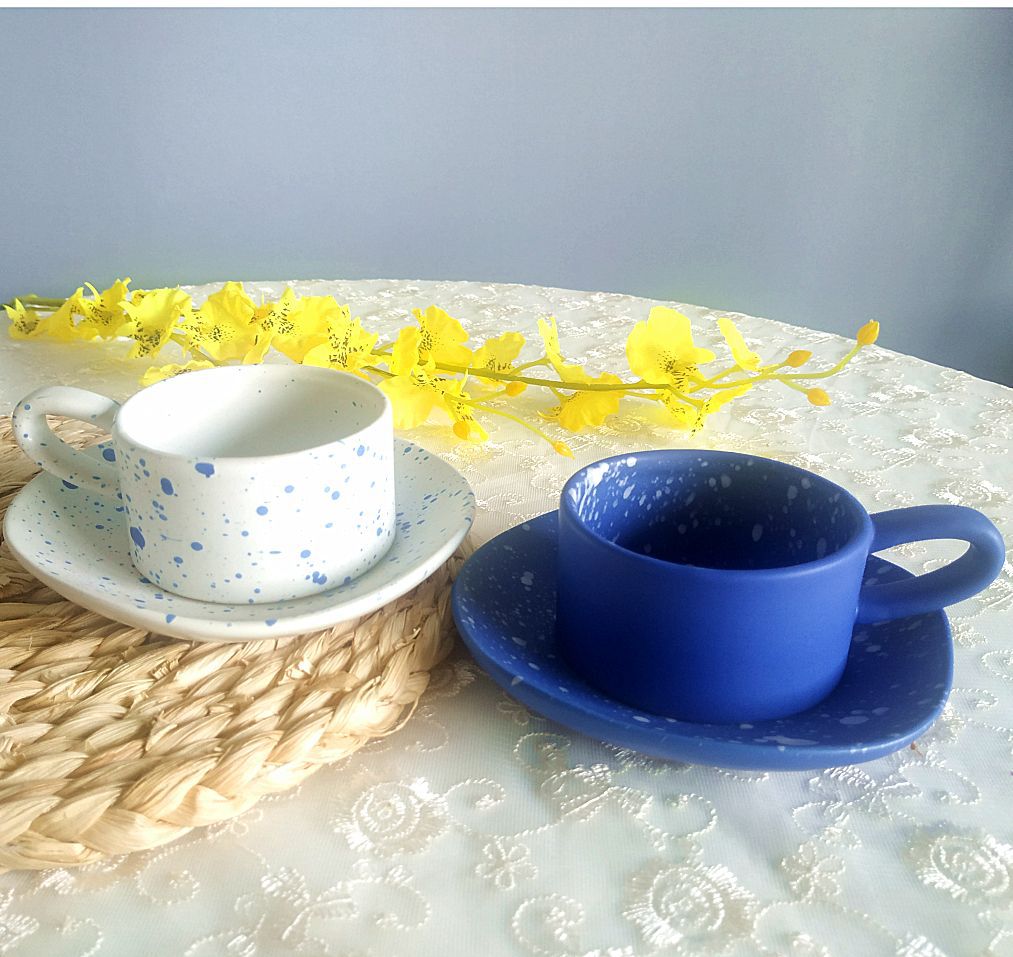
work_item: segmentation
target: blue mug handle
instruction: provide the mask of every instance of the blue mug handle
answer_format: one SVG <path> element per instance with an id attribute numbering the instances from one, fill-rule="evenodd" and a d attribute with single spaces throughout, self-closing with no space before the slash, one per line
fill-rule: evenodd
<path id="1" fill-rule="evenodd" d="M 1003 540 L 996 526 L 980 512 L 964 506 L 944 505 L 925 505 L 891 510 L 870 515 L 875 535 L 870 550 L 875 552 L 901 544 L 932 539 L 954 539 L 969 542 L 969 548 L 961 557 L 942 568 L 914 578 L 897 582 L 866 585 L 861 589 L 856 622 L 867 623 L 895 619 L 930 612 L 973 596 L 984 589 L 997 577 L 1003 566 L 1005 551 Z"/>

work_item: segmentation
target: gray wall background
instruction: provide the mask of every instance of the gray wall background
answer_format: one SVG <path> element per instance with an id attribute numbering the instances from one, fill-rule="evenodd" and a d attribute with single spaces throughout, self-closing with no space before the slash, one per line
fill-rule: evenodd
<path id="1" fill-rule="evenodd" d="M 753 313 L 850 335 L 868 317 L 882 320 L 884 345 L 1013 385 L 1013 10 L 269 10 L 7 10 L 0 10 L 0 301 L 20 293 L 65 294 L 86 279 L 101 284 L 128 273 L 138 286 L 244 278 L 349 277 L 464 278 L 619 291 Z"/>

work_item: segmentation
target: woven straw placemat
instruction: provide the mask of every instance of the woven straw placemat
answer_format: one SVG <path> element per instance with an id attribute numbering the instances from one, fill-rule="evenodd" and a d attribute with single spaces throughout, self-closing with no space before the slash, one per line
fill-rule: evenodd
<path id="1" fill-rule="evenodd" d="M 414 591 L 381 610 L 327 630 L 287 639 L 241 643 L 196 643 L 160 637 L 112 621 L 69 602 L 31 577 L 0 543 L 0 869 L 41 868 L 82 864 L 170 842 L 191 829 L 239 815 L 263 796 L 294 787 L 322 765 L 343 758 L 373 738 L 395 731 L 411 714 L 429 679 L 429 671 L 448 654 L 454 640 L 449 609 L 450 582 L 463 560 L 463 550 Z M 16 493 L 37 471 L 12 440 L 9 418 L 0 419 L 0 519 Z M 63 437 L 83 446 L 99 437 L 78 423 L 56 427 Z"/>

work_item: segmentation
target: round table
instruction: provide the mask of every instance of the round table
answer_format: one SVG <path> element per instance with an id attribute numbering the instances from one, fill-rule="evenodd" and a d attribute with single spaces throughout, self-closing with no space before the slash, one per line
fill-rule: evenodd
<path id="1" fill-rule="evenodd" d="M 955 685 L 943 716 L 913 747 L 866 764 L 812 772 L 743 772 L 655 760 L 572 733 L 526 709 L 487 678 L 463 649 L 437 671 L 418 711 L 402 730 L 223 825 L 196 831 L 171 845 L 86 868 L 0 875 L 0 952 L 41 954 L 332 955 L 689 955 L 996 955 L 1013 953 L 1013 686 L 1013 573 L 1009 564 L 985 593 L 949 609 L 955 646 Z M 688 445 L 750 452 L 804 466 L 851 488 L 871 511 L 916 503 L 951 502 L 979 508 L 1009 537 L 1013 516 L 1013 472 L 1009 450 L 1013 390 L 872 346 L 827 387 L 835 402 L 823 410 L 775 384 L 758 389 L 711 417 L 704 431 L 691 438 L 631 402 L 602 429 L 571 437 L 575 460 L 563 459 L 518 426 L 497 420 L 484 447 L 461 443 L 440 426 L 423 426 L 411 435 L 465 474 L 478 496 L 474 544 L 554 507 L 561 487 L 574 468 L 623 451 Z M 535 339 L 538 317 L 556 315 L 565 352 L 594 370 L 623 370 L 625 334 L 655 303 L 623 295 L 472 282 L 316 281 L 291 283 L 298 294 L 333 294 L 364 319 L 394 328 L 414 309 L 438 303 L 479 339 L 514 328 Z M 0 336 L 0 413 L 7 414 L 20 396 L 51 380 L 128 396 L 147 363 L 123 363 L 124 345 L 10 341 Z M 733 313 L 746 339 L 766 357 L 804 347 L 833 362 L 849 347 L 836 336 Z M 953 542 L 904 545 L 887 556 L 916 573 L 959 554 Z M 716 312 L 678 305 L 693 320 L 699 344 L 717 345 Z M 255 281 L 247 290 L 277 297 L 285 283 Z M 189 288 L 198 302 L 218 285 Z M 532 411 L 543 398 L 530 391 L 523 398 Z"/>

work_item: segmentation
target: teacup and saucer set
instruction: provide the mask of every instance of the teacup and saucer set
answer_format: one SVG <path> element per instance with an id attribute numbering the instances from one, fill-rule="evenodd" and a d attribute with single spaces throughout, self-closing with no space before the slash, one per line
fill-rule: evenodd
<path id="1" fill-rule="evenodd" d="M 233 641 L 277 638 L 325 628 L 372 611 L 403 595 L 438 569 L 457 548 L 472 524 L 476 502 L 467 481 L 446 463 L 414 444 L 394 438 L 390 404 L 384 393 L 362 378 L 333 370 L 291 365 L 249 365 L 194 372 L 155 384 L 121 404 L 96 393 L 64 386 L 43 387 L 25 398 L 12 413 L 14 437 L 43 471 L 16 496 L 5 517 L 4 537 L 12 552 L 30 572 L 61 595 L 120 622 L 160 634 L 196 640 Z M 67 416 L 108 429 L 112 439 L 80 452 L 60 440 L 47 426 L 46 414 Z"/>
<path id="2" fill-rule="evenodd" d="M 969 508 L 947 505 L 911 507 L 869 515 L 852 493 L 816 474 L 778 461 L 730 452 L 663 450 L 610 458 L 581 469 L 564 485 L 559 509 L 509 530 L 481 547 L 465 564 L 455 582 L 452 605 L 458 629 L 477 660 L 504 689 L 534 711 L 601 740 L 663 758 L 742 769 L 785 770 L 817 769 L 872 760 L 903 747 L 925 731 L 941 713 L 952 683 L 953 660 L 950 630 L 942 607 L 979 593 L 999 574 L 1005 549 L 998 530 L 985 516 Z M 963 540 L 970 546 L 957 561 L 918 577 L 871 553 L 907 542 L 941 538 Z"/>

